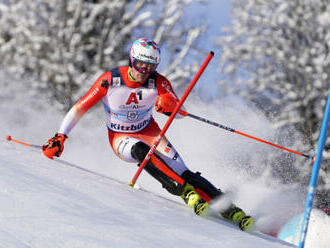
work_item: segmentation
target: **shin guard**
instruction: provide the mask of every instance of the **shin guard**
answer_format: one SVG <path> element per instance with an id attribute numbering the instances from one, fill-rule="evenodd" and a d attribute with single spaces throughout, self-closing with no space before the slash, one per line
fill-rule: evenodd
<path id="1" fill-rule="evenodd" d="M 155 152 L 151 157 L 146 166 L 145 169 L 148 173 L 161 183 L 163 187 L 170 193 L 176 195 L 181 195 L 183 191 L 184 187 L 184 180 L 172 170 L 166 164 Z M 149 146 L 142 142 L 138 142 L 133 145 L 131 152 L 133 157 L 139 161 L 139 165 L 143 161 L 148 152 L 149 152 L 150 148 Z"/>

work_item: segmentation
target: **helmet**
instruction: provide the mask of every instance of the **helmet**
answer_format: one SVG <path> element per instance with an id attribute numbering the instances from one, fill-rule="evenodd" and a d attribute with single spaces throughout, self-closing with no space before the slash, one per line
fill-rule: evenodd
<path id="1" fill-rule="evenodd" d="M 129 52 L 130 60 L 131 65 L 138 71 L 144 73 L 145 73 L 147 69 L 136 66 L 137 62 L 142 62 L 148 65 L 147 67 L 152 71 L 155 71 L 160 61 L 160 49 L 158 45 L 153 41 L 149 39 L 144 38 L 140 38 L 134 42 Z"/>

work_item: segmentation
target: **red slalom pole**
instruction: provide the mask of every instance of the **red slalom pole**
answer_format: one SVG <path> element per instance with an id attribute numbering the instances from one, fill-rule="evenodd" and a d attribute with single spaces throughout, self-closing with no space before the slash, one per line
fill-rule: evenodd
<path id="1" fill-rule="evenodd" d="M 208 55 L 204 62 L 186 90 L 183 95 L 176 107 L 167 121 L 164 126 L 160 133 L 152 145 L 148 153 L 142 162 L 140 166 L 131 181 L 129 185 L 133 188 L 135 184 L 137 179 L 151 157 L 154 152 L 155 152 L 158 145 L 168 129 L 175 117 L 181 107 L 188 96 L 207 66 L 214 55 L 214 51 L 211 51 Z"/>

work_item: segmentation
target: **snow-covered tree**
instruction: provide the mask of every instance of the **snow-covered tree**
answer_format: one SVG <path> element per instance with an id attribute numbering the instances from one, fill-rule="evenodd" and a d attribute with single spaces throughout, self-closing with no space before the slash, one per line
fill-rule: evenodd
<path id="1" fill-rule="evenodd" d="M 274 125 L 282 132 L 289 130 L 289 145 L 299 151 L 315 153 L 330 83 L 330 0 L 292 0 L 288 1 L 280 0 L 233 0 L 232 25 L 224 30 L 223 34 L 218 40 L 223 52 L 220 67 L 225 76 L 219 83 L 225 91 L 238 94 L 253 102 L 272 118 Z M 319 181 L 318 193 L 322 195 L 319 204 L 323 200 L 330 206 L 330 135 L 328 135 Z M 310 168 L 301 174 L 304 178 L 299 181 L 306 183 L 306 177 L 310 175 L 311 162 L 305 162 L 305 167 Z M 296 159 L 294 165 L 300 169 L 304 163 L 303 159 Z M 303 139 L 298 137 L 303 133 Z"/>
<path id="2" fill-rule="evenodd" d="M 166 63 L 170 66 L 162 72 L 178 86 L 187 80 L 196 69 L 193 62 L 185 66 L 183 62 L 188 54 L 196 57 L 195 41 L 206 28 L 206 23 L 196 27 L 183 25 L 184 11 L 191 2 L 200 2 L 201 0 L 75 0 L 69 1 L 65 0 L 13 0 L 0 3 L 0 64 L 15 74 L 34 76 L 35 82 L 30 88 L 37 88 L 61 105 L 63 109 L 68 109 L 91 84 L 94 79 L 103 71 L 119 65 L 124 65 L 128 63 L 128 47 L 136 39 L 142 37 L 152 38 L 162 46 L 170 47 L 170 51 L 166 55 Z"/>

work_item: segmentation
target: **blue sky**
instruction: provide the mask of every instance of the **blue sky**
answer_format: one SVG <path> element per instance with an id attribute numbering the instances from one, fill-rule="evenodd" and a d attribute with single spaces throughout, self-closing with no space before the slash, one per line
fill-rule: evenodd
<path id="1" fill-rule="evenodd" d="M 187 11 L 188 18 L 192 23 L 199 22 L 206 19 L 209 25 L 207 32 L 201 37 L 203 47 L 205 47 L 205 50 L 211 50 L 215 52 L 215 56 L 210 63 L 200 80 L 195 87 L 199 94 L 204 98 L 209 98 L 213 99 L 219 96 L 219 91 L 220 91 L 217 80 L 220 76 L 218 71 L 218 67 L 219 61 L 221 55 L 219 50 L 216 49 L 215 42 L 216 37 L 220 36 L 222 28 L 230 25 L 231 19 L 230 20 L 231 5 L 232 1 L 230 0 L 225 1 L 213 0 L 209 0 L 207 4 L 194 3 L 190 6 L 190 10 Z"/>

